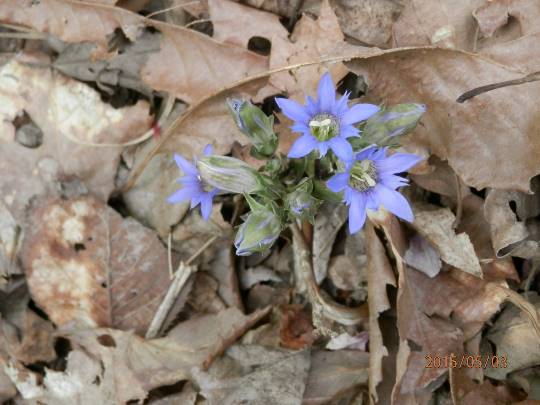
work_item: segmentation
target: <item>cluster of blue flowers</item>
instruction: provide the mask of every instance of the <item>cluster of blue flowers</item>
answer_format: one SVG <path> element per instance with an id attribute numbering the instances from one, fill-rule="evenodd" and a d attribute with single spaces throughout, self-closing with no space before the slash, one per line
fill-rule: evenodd
<path id="1" fill-rule="evenodd" d="M 278 139 L 273 130 L 273 116 L 267 116 L 258 108 L 244 100 L 229 100 L 229 106 L 239 129 L 251 139 L 253 156 L 268 161 L 260 172 L 252 168 L 244 162 L 230 157 L 212 155 L 209 146 L 205 149 L 203 158 L 190 162 L 178 155 L 174 157 L 184 176 L 177 181 L 184 186 L 167 200 L 172 203 L 190 200 L 192 209 L 200 204 L 203 218 L 207 220 L 211 214 L 212 200 L 219 192 L 244 193 L 251 209 L 238 231 L 235 243 L 238 255 L 247 255 L 265 250 L 273 244 L 288 221 L 313 219 L 322 200 L 336 201 L 336 197 L 349 207 L 349 229 L 351 233 L 358 232 L 365 223 L 367 209 L 376 210 L 383 207 L 403 220 L 412 221 L 413 215 L 410 204 L 396 189 L 408 184 L 407 179 L 397 175 L 410 169 L 422 159 L 417 155 L 402 153 L 388 154 L 389 146 L 395 146 L 392 139 L 414 128 L 426 108 L 421 104 L 405 104 L 382 110 L 374 104 L 358 104 L 348 107 L 349 92 L 338 98 L 330 75 L 326 73 L 320 80 L 317 91 L 317 99 L 307 96 L 304 106 L 287 98 L 275 98 L 284 115 L 293 121 L 292 130 L 302 134 L 291 146 L 286 159 L 275 155 Z M 294 161 L 304 159 L 300 171 Z M 309 163 L 319 161 L 316 172 Z M 357 127 L 363 124 L 363 134 Z"/>

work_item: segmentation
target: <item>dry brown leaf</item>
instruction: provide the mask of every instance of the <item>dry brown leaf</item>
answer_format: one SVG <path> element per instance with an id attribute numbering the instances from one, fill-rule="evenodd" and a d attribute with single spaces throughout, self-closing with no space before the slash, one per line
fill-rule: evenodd
<path id="1" fill-rule="evenodd" d="M 394 23 L 402 11 L 403 6 L 400 2 L 391 0 L 331 0 L 331 3 L 338 18 L 342 29 L 345 34 L 367 45 L 381 47 L 386 47 L 391 37 Z"/>
<path id="2" fill-rule="evenodd" d="M 405 253 L 404 260 L 410 266 L 422 272 L 430 277 L 434 277 L 440 272 L 442 265 L 439 254 L 437 252 L 425 238 L 418 234 L 416 234 L 409 240 L 409 247 Z"/>
<path id="3" fill-rule="evenodd" d="M 31 294 L 38 305 L 42 307 L 55 324 L 64 325 L 74 322 L 86 326 L 112 326 L 123 329 L 134 329 L 143 335 L 169 286 L 167 251 L 154 233 L 131 218 L 123 219 L 119 214 L 93 197 L 82 197 L 69 200 L 41 199 L 33 205 L 27 224 L 22 256 Z"/>
<path id="4" fill-rule="evenodd" d="M 379 396 L 377 391 L 377 387 L 383 380 L 383 358 L 388 357 L 390 353 L 384 344 L 382 331 L 379 322 L 379 317 L 381 313 L 391 308 L 387 293 L 387 285 L 396 286 L 396 280 L 392 269 L 386 254 L 384 247 L 376 234 L 372 224 L 366 226 L 366 233 L 368 264 L 368 294 L 369 316 L 369 348 L 370 352 L 369 363 L 369 388 L 370 396 L 375 403 L 379 401 Z"/>
<path id="5" fill-rule="evenodd" d="M 537 200 L 536 196 L 516 192 L 493 189 L 489 191 L 485 201 L 484 211 L 486 219 L 490 226 L 491 238 L 494 250 L 499 258 L 510 255 L 527 258 L 536 257 L 540 252 L 540 247 L 538 239 L 534 234 L 533 221 L 526 221 L 530 218 L 534 218 L 538 213 Z M 518 212 L 514 213 L 510 204 L 513 203 L 520 208 Z"/>
<path id="6" fill-rule="evenodd" d="M 315 61 L 323 57 L 345 53 L 359 49 L 346 43 L 337 18 L 334 12 L 328 3 L 328 0 L 324 0 L 322 4 L 319 18 L 315 20 L 305 14 L 296 24 L 290 39 L 274 38 L 269 64 L 270 69 L 304 62 Z M 302 99 L 304 94 L 313 94 L 320 78 L 327 68 L 320 64 L 293 71 L 275 74 L 270 77 L 269 85 L 260 90 L 257 99 L 261 100 L 270 95 L 278 93 L 287 93 L 293 98 Z M 342 63 L 337 63 L 332 65 L 330 69 L 335 79 L 341 79 L 348 71 Z"/>
<path id="7" fill-rule="evenodd" d="M 499 30 L 507 25 L 510 17 L 514 18 L 519 22 L 520 35 L 527 35 L 538 31 L 537 19 L 540 14 L 540 5 L 535 0 L 522 0 L 518 1 L 512 0 L 496 0 L 492 1 L 485 1 L 481 6 L 474 10 L 473 15 L 483 36 L 488 38 L 493 36 L 497 30 Z M 502 42 L 499 37 L 497 42 Z"/>
<path id="8" fill-rule="evenodd" d="M 207 373 L 201 372 L 195 372 L 195 380 L 201 388 L 201 394 L 212 404 L 237 404 L 241 403 L 258 404 L 301 404 L 310 366 L 310 358 L 309 351 L 295 351 L 266 348 L 262 346 L 236 345 L 228 349 L 224 358 L 217 361 Z"/>
<path id="9" fill-rule="evenodd" d="M 54 182 L 71 181 L 74 176 L 83 181 L 90 191 L 106 201 L 114 188 L 114 180 L 120 156 L 121 148 L 91 148 L 75 143 L 72 139 L 84 142 L 107 143 L 121 143 L 140 136 L 151 125 L 148 102 L 140 101 L 134 106 L 117 109 L 101 101 L 99 93 L 85 84 L 67 78 L 48 69 L 30 67 L 14 59 L 0 68 L 0 101 L 3 106 L 0 142 L 0 169 L 4 174 L 0 182 L 0 189 L 5 197 L 4 201 L 16 220 L 20 222 L 26 205 L 30 198 L 54 187 Z M 24 147 L 14 142 L 15 128 L 12 121 L 24 111 L 43 132 L 43 143 L 35 149 Z M 25 182 L 19 181 L 24 174 Z"/>
<path id="10" fill-rule="evenodd" d="M 235 268 L 235 256 L 230 246 L 220 248 L 215 254 L 214 259 L 211 261 L 207 270 L 212 277 L 218 281 L 218 292 L 219 296 L 225 303 L 228 307 L 235 307 L 242 311 L 244 310 L 244 306 L 242 300 L 239 289 L 237 274 Z"/>
<path id="11" fill-rule="evenodd" d="M 540 173 L 540 161 L 536 158 L 540 153 L 540 142 L 536 142 L 538 129 L 537 111 L 533 107 L 540 83 L 528 83 L 520 86 L 518 92 L 513 86 L 486 93 L 461 104 L 454 101 L 466 90 L 485 84 L 518 78 L 529 71 L 525 68 L 518 72 L 514 69 L 504 65 L 510 58 L 494 62 L 484 57 L 447 49 L 427 49 L 422 50 L 404 50 L 392 55 L 379 56 L 347 64 L 354 73 L 366 75 L 372 95 L 384 100 L 389 104 L 414 101 L 426 104 L 428 109 L 416 131 L 404 143 L 427 148 L 441 159 L 446 159 L 459 176 L 465 183 L 478 189 L 489 187 L 528 191 L 530 178 Z M 519 52 L 526 53 L 530 60 L 530 48 L 523 43 L 513 56 L 519 58 Z"/>
<path id="12" fill-rule="evenodd" d="M 455 217 L 451 211 L 447 208 L 437 209 L 428 209 L 427 207 L 415 206 L 414 211 L 415 217 L 412 225 L 416 231 L 434 246 L 443 261 L 463 271 L 481 278 L 482 274 L 481 268 L 473 246 L 467 234 L 464 233 L 456 234 L 453 228 Z"/>
<path id="13" fill-rule="evenodd" d="M 119 27 L 131 41 L 135 41 L 145 26 L 151 26 L 162 33 L 161 49 L 156 53 L 150 55 L 140 71 L 143 82 L 155 90 L 170 92 L 185 101 L 191 103 L 231 82 L 261 71 L 267 69 L 267 58 L 238 47 L 223 44 L 195 31 L 145 18 L 121 8 L 75 1 L 57 0 L 44 0 L 22 9 L 18 0 L 3 1 L 0 7 L 1 21 L 31 27 L 38 31 L 52 34 L 67 42 L 81 42 L 88 41 L 97 43 L 102 51 L 107 49 L 108 36 Z"/>
<path id="14" fill-rule="evenodd" d="M 283 305 L 280 309 L 281 314 L 280 323 L 280 342 L 283 347 L 296 350 L 302 349 L 310 347 L 314 343 L 315 339 L 314 329 L 312 324 L 311 313 L 298 304 L 294 304 L 290 305 Z"/>
<path id="15" fill-rule="evenodd" d="M 208 3 L 210 18 L 213 25 L 213 36 L 216 40 L 247 48 L 249 40 L 253 37 L 263 37 L 271 42 L 275 36 L 283 39 L 287 39 L 289 34 L 285 27 L 282 25 L 277 15 L 262 11 L 228 0 L 209 0 Z"/>
<path id="16" fill-rule="evenodd" d="M 330 403 L 335 403 L 346 393 L 360 385 L 366 385 L 368 381 L 368 370 L 369 354 L 353 350 L 327 351 L 317 350 L 312 353 L 309 376 L 302 403 L 306 405 L 320 405 Z"/>
<path id="17" fill-rule="evenodd" d="M 476 26 L 472 14 L 476 7 L 480 6 L 484 0 L 462 0 L 458 1 L 446 0 L 412 0 L 406 4 L 399 18 L 394 25 L 393 30 L 395 46 L 407 46 L 434 45 L 467 50 L 472 50 L 475 43 L 475 34 Z"/>
<path id="18" fill-rule="evenodd" d="M 516 306 L 509 306 L 503 312 L 494 324 L 489 330 L 486 336 L 496 347 L 495 355 L 499 357 L 506 356 L 507 362 L 507 367 L 489 368 L 485 371 L 487 376 L 500 380 L 505 379 L 507 374 L 513 371 L 522 369 L 540 364 L 540 339 L 537 332 L 530 319 L 530 317 L 523 309 Z M 538 321 L 538 311 L 540 307 L 540 301 L 539 296 L 533 293 L 529 293 L 523 297 L 536 313 L 536 318 Z"/>

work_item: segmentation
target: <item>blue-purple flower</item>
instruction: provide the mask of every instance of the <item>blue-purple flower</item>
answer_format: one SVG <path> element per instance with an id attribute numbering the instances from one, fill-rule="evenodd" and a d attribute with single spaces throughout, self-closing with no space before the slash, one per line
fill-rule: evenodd
<path id="1" fill-rule="evenodd" d="M 193 164 L 180 155 L 175 154 L 174 157 L 176 163 L 185 175 L 177 180 L 183 187 L 166 199 L 170 203 L 178 203 L 184 201 L 190 200 L 192 209 L 200 204 L 201 214 L 204 219 L 208 220 L 212 210 L 212 201 L 219 189 L 205 183 L 201 177 L 196 165 L 196 160 Z M 204 150 L 204 155 L 209 156 L 212 152 L 212 145 L 207 145 Z"/>
<path id="2" fill-rule="evenodd" d="M 317 148 L 321 157 L 325 156 L 329 148 L 333 151 L 336 156 L 345 161 L 351 160 L 353 156 L 353 150 L 347 138 L 359 135 L 359 130 L 352 125 L 368 118 L 379 110 L 378 106 L 370 104 L 357 104 L 349 108 L 347 103 L 350 93 L 346 92 L 342 97 L 337 100 L 335 88 L 329 73 L 325 73 L 318 84 L 317 101 L 307 95 L 305 107 L 292 100 L 283 98 L 276 98 L 276 102 L 286 116 L 295 122 L 291 129 L 302 134 L 293 144 L 288 154 L 289 158 L 301 158 Z"/>
<path id="3" fill-rule="evenodd" d="M 344 202 L 349 206 L 349 229 L 351 234 L 357 232 L 363 227 L 366 217 L 366 209 L 378 210 L 382 206 L 398 217 L 410 222 L 413 220 L 413 213 L 408 202 L 396 189 L 408 184 L 408 180 L 395 174 L 404 172 L 417 164 L 422 158 L 413 154 L 397 153 L 387 157 L 387 148 L 379 148 L 375 146 L 371 146 L 359 152 L 352 161 L 348 162 L 345 171 L 338 173 L 328 180 L 327 185 L 334 192 L 344 192 Z"/>

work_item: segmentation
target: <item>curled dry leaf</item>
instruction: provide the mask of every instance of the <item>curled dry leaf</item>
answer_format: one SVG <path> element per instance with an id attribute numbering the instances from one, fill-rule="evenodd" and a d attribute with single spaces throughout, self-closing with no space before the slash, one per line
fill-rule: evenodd
<path id="1" fill-rule="evenodd" d="M 315 337 L 310 313 L 306 311 L 299 304 L 294 304 L 292 305 L 285 305 L 280 308 L 281 312 L 280 327 L 280 341 L 282 346 L 289 349 L 299 350 L 310 346 L 314 343 Z"/>
<path id="2" fill-rule="evenodd" d="M 381 313 L 391 308 L 387 293 L 387 286 L 396 286 L 396 280 L 394 274 L 383 245 L 377 235 L 371 223 L 368 223 L 365 230 L 367 246 L 368 270 L 368 295 L 369 317 L 369 349 L 370 353 L 369 362 L 369 390 L 370 396 L 374 402 L 379 402 L 379 396 L 377 390 L 378 385 L 383 381 L 383 359 L 389 355 L 389 352 L 383 341 L 383 335 L 379 321 L 379 317 Z"/>
<path id="3" fill-rule="evenodd" d="M 415 218 L 412 225 L 416 231 L 434 246 L 443 261 L 463 271 L 481 278 L 482 274 L 481 268 L 473 246 L 467 234 L 464 233 L 456 234 L 453 228 L 455 217 L 451 211 L 447 208 L 437 209 L 430 209 L 426 207 L 415 206 L 414 210 L 415 214 Z"/>
<path id="4" fill-rule="evenodd" d="M 30 67 L 23 62 L 22 56 L 20 61 L 14 59 L 0 67 L 0 101 L 3 106 L 0 115 L 2 119 L 0 142 L 0 169 L 3 175 L 0 181 L 0 188 L 9 211 L 19 223 L 22 219 L 25 207 L 31 197 L 45 192 L 47 188 L 51 188 L 50 182 L 68 181 L 75 177 L 83 181 L 90 191 L 106 201 L 114 188 L 114 179 L 120 156 L 120 148 L 91 148 L 77 144 L 76 141 L 100 143 L 122 143 L 140 135 L 151 125 L 148 102 L 140 101 L 133 106 L 117 109 L 101 101 L 99 93 L 87 85 L 67 78 L 48 69 Z M 43 142 L 38 148 L 27 148 L 14 142 L 15 125 L 11 122 L 24 111 L 43 133 Z M 25 179 L 24 183 L 20 181 L 22 175 Z"/>
<path id="5" fill-rule="evenodd" d="M 496 31 L 504 27 L 508 24 L 510 18 L 515 18 L 519 23 L 519 27 L 522 35 L 527 35 L 531 33 L 538 32 L 538 28 L 536 20 L 540 14 L 540 6 L 535 0 L 524 0 L 520 1 L 510 0 L 497 0 L 493 1 L 487 1 L 473 11 L 473 15 L 483 36 L 488 38 L 493 36 Z"/>
<path id="6" fill-rule="evenodd" d="M 528 218 L 534 218 L 539 212 L 538 208 L 533 205 L 537 201 L 536 196 L 528 195 L 523 193 L 493 189 L 489 191 L 485 201 L 484 211 L 486 219 L 490 225 L 491 237 L 494 249 L 498 257 L 510 255 L 527 258 L 536 257 L 540 251 L 539 241 L 534 236 L 534 228 L 530 225 L 534 224 L 534 220 L 527 222 Z M 512 210 L 511 203 L 513 203 L 520 208 L 518 212 L 519 216 Z"/>
<path id="7" fill-rule="evenodd" d="M 41 199 L 33 205 L 26 225 L 22 258 L 31 294 L 39 306 L 43 308 L 53 322 L 60 326 L 75 322 L 85 326 L 112 326 L 122 329 L 134 329 L 139 333 L 144 334 L 170 283 L 168 275 L 167 252 L 155 233 L 129 218 L 125 219 L 103 203 L 92 197 L 81 197 L 71 200 Z"/>

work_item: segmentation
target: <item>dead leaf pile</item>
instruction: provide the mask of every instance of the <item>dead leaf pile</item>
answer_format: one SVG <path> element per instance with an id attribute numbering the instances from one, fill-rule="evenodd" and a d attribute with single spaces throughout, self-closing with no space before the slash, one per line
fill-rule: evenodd
<path id="1" fill-rule="evenodd" d="M 540 6 L 536 0 L 360 0 L 261 0 L 149 1 L 5 0 L 0 7 L 0 400 L 11 403 L 77 404 L 170 403 L 193 404 L 486 404 L 535 403 L 539 401 L 540 331 L 539 305 L 540 233 L 540 114 L 538 108 L 540 57 L 538 46 Z M 174 152 L 194 159 L 210 143 L 217 154 L 230 154 L 248 160 L 249 140 L 237 129 L 225 103 L 227 97 L 246 97 L 274 115 L 283 155 L 296 136 L 272 99 L 279 94 L 299 101 L 315 93 L 318 80 L 328 70 L 342 93 L 349 91 L 352 99 L 389 105 L 410 102 L 425 104 L 427 110 L 415 131 L 400 139 L 402 149 L 426 157 L 414 171 L 406 195 L 414 209 L 415 221 L 405 225 L 384 210 L 370 214 L 365 229 L 353 236 L 346 231 L 347 209 L 324 203 L 314 223 L 287 229 L 271 252 L 237 258 L 231 248 L 234 232 L 247 208 L 240 199 L 218 194 L 208 223 L 187 204 L 167 204 L 180 173 L 171 156 Z M 449 360 L 469 357 L 486 361 L 484 367 L 454 366 Z"/>

